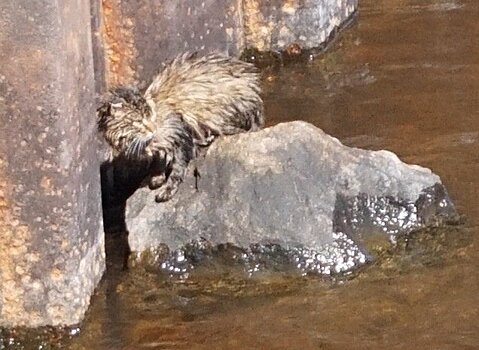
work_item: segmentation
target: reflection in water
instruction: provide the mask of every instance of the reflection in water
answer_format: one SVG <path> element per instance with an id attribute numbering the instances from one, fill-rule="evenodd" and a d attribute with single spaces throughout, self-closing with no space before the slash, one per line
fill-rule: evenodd
<path id="1" fill-rule="evenodd" d="M 221 266 L 197 271 L 187 280 L 172 281 L 152 272 L 118 272 L 107 278 L 94 300 L 81 334 L 71 342 L 71 349 L 395 349 L 479 349 L 479 286 L 477 236 L 479 218 L 479 98 L 479 47 L 474 39 L 479 36 L 479 2 L 475 0 L 362 0 L 358 23 L 343 34 L 327 54 L 309 64 L 292 64 L 278 71 L 264 72 L 266 111 L 270 124 L 301 118 L 315 124 L 349 145 L 373 149 L 388 149 L 397 153 L 404 161 L 429 167 L 439 174 L 466 220 L 466 226 L 432 231 L 399 243 L 399 256 L 379 247 L 377 253 L 386 257 L 354 279 L 333 282 L 294 275 L 274 273 L 248 278 L 231 266 Z"/>

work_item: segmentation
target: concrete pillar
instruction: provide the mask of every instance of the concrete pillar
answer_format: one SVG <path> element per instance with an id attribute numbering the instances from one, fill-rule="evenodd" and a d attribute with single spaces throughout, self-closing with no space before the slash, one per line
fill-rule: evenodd
<path id="1" fill-rule="evenodd" d="M 149 82 L 164 62 L 185 51 L 196 52 L 206 52 L 217 51 L 234 55 L 239 55 L 244 46 L 242 24 L 242 0 L 188 0 L 184 1 L 158 0 L 102 0 L 103 21 L 102 34 L 106 52 L 106 78 L 108 85 L 128 84 L 136 82 Z"/>
<path id="2" fill-rule="evenodd" d="M 358 0 L 198 0 L 173 1 L 169 0 L 101 0 L 102 21 L 99 33 L 106 51 L 104 73 L 107 86 L 142 83 L 147 85 L 164 62 L 185 51 L 211 52 L 215 51 L 237 56 L 246 48 L 253 48 L 262 51 L 283 50 L 293 43 L 307 49 L 318 47 L 326 41 L 331 33 L 345 21 L 356 10 Z"/>
<path id="3" fill-rule="evenodd" d="M 94 81 L 90 24 L 90 0 L 1 0 L 0 6 L 0 326 L 29 326 L 75 324 L 81 320 L 89 304 L 90 297 L 104 270 L 104 241 L 101 220 L 100 185 L 94 107 Z"/>

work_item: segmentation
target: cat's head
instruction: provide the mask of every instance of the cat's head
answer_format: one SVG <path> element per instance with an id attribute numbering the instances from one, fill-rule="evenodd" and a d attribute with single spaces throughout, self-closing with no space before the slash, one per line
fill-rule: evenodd
<path id="1" fill-rule="evenodd" d="M 97 123 L 99 131 L 116 154 L 124 154 L 127 158 L 140 159 L 151 156 L 148 147 L 155 135 L 157 128 L 155 117 L 143 96 L 138 89 L 129 87 L 117 87 L 109 91 L 97 109 Z"/>

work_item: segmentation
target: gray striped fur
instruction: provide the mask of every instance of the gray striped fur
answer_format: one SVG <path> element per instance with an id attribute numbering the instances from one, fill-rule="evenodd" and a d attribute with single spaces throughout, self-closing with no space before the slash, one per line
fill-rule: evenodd
<path id="1" fill-rule="evenodd" d="M 217 136 L 257 130 L 264 125 L 263 104 L 260 94 L 259 76 L 254 66 L 236 59 L 216 54 L 200 57 L 190 54 L 185 54 L 178 57 L 155 78 L 143 96 L 137 89 L 121 87 L 113 89 L 97 110 L 98 120 L 98 128 L 112 149 L 112 157 L 120 155 L 139 160 L 148 159 L 152 164 L 152 176 L 149 188 L 158 189 L 157 202 L 169 200 L 176 192 L 184 176 L 187 166 L 196 153 L 195 146 L 207 145 Z"/>

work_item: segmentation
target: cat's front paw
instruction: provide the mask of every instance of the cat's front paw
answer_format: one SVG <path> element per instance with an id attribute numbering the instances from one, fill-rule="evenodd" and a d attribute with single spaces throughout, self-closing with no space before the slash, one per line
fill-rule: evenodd
<path id="1" fill-rule="evenodd" d="M 173 180 L 170 178 L 168 182 L 159 188 L 155 197 L 155 201 L 158 203 L 169 201 L 177 192 L 178 191 L 181 180 Z"/>
<path id="2" fill-rule="evenodd" d="M 165 184 L 167 180 L 167 178 L 165 174 L 161 174 L 161 175 L 152 176 L 150 180 L 148 185 L 151 190 L 154 190 L 159 188 Z"/>

